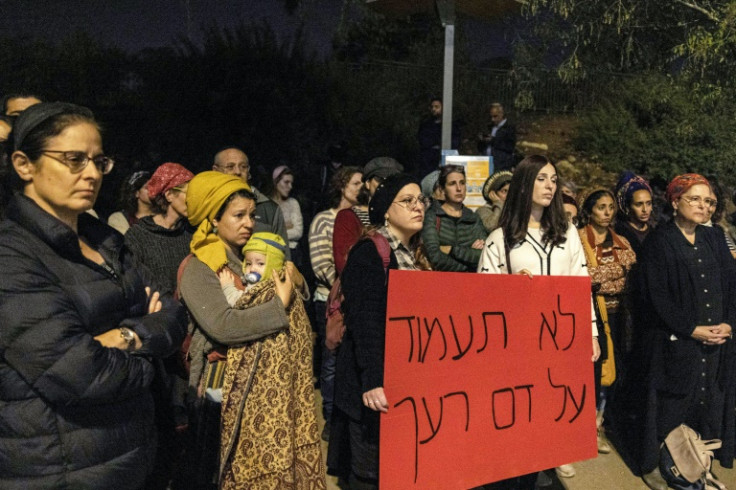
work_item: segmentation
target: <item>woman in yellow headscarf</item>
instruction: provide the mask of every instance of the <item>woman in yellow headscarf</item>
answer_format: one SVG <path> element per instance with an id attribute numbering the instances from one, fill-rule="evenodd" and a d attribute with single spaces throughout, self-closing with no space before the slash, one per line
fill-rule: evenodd
<path id="1" fill-rule="evenodd" d="M 274 294 L 266 301 L 248 309 L 233 309 L 226 300 L 216 273 L 227 267 L 242 288 L 243 248 L 251 237 L 255 223 L 255 198 L 247 184 L 238 177 L 212 171 L 197 174 L 189 183 L 187 198 L 188 219 L 196 229 L 191 244 L 192 257 L 180 273 L 180 295 L 196 324 L 189 352 L 190 364 L 190 392 L 195 400 L 194 432 L 200 452 L 196 465 L 190 462 L 188 469 L 204 478 L 203 482 L 189 481 L 189 486 L 206 485 L 218 471 L 219 433 L 219 416 L 228 347 L 260 342 L 283 333 L 291 336 L 289 315 L 294 304 L 292 273 L 297 282 L 302 277 L 287 263 L 283 281 L 273 270 Z M 324 471 L 319 452 L 319 443 L 315 420 L 314 427 L 299 436 L 301 445 L 317 444 L 317 460 L 303 459 L 295 443 L 291 454 L 252 454 L 252 464 L 258 463 L 263 473 L 278 471 L 277 488 L 324 487 Z M 220 462 L 221 487 L 242 487 L 250 484 L 238 478 L 252 478 L 232 467 L 232 459 Z M 290 410 L 314 411 L 313 391 L 310 384 Z M 288 400 L 267 399 L 274 412 Z M 279 439 L 281 427 L 275 426 L 273 433 L 261 434 L 268 439 Z M 243 424 L 252 422 L 250 417 L 243 417 Z M 268 379 L 259 379 L 261 383 L 269 383 Z M 311 370 L 311 355 L 307 363 Z"/>

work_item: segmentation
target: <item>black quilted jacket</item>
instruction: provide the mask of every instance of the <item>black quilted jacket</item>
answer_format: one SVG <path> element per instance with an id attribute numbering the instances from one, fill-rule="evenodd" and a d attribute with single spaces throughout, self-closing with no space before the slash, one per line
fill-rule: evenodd
<path id="1" fill-rule="evenodd" d="M 79 219 L 79 234 L 104 257 L 109 270 L 82 257 L 77 234 L 24 196 L 15 196 L 7 209 L 7 219 L 0 224 L 0 488 L 109 489 L 140 488 L 153 463 L 156 436 L 153 421 L 153 405 L 149 387 L 155 373 L 151 358 L 169 355 L 181 342 L 185 332 L 185 314 L 183 308 L 167 297 L 159 313 L 145 314 L 147 303 L 144 287 L 152 282 L 145 271 L 132 269 L 132 255 L 124 249 L 122 235 L 85 213 Z M 132 355 L 121 350 L 104 348 L 92 337 L 121 325 L 131 327 L 142 339 L 144 347 Z"/>

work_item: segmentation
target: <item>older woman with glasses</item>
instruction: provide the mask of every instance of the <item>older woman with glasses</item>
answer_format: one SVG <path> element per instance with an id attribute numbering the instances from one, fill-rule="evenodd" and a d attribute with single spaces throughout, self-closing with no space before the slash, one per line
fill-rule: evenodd
<path id="1" fill-rule="evenodd" d="M 644 420 L 641 467 L 645 483 L 651 488 L 666 489 L 667 485 L 659 471 L 659 446 L 669 433 L 683 423 L 699 432 L 704 439 L 721 438 L 723 446 L 717 455 L 725 467 L 732 467 L 734 455 L 734 393 L 736 389 L 734 361 L 733 328 L 736 323 L 736 269 L 721 232 L 701 225 L 712 202 L 710 183 L 697 173 L 677 176 L 668 186 L 666 196 L 675 214 L 673 221 L 661 225 L 652 232 L 645 243 L 640 259 L 646 317 L 642 323 L 648 329 L 644 332 L 647 348 L 643 358 L 648 359 L 646 410 Z"/>
<path id="2" fill-rule="evenodd" d="M 11 159 L 20 192 L 12 198 L 0 231 L 0 353 L 0 486 L 4 489 L 48 488 L 62 489 L 91 488 L 141 489 L 152 467 L 156 440 L 153 402 L 149 388 L 153 379 L 155 361 L 173 352 L 183 340 L 186 326 L 185 310 L 168 295 L 160 295 L 146 270 L 137 268 L 119 233 L 85 212 L 93 207 L 104 175 L 110 172 L 114 162 L 104 154 L 98 125 L 89 109 L 65 103 L 40 103 L 25 110 L 17 119 L 11 138 Z"/>
<path id="3" fill-rule="evenodd" d="M 463 205 L 467 190 L 464 166 L 448 165 L 441 168 L 438 181 L 439 186 L 444 190 L 445 201 L 435 201 L 426 211 L 422 233 L 422 238 L 433 269 L 442 271 L 471 272 L 476 270 L 487 233 L 478 215 Z"/>

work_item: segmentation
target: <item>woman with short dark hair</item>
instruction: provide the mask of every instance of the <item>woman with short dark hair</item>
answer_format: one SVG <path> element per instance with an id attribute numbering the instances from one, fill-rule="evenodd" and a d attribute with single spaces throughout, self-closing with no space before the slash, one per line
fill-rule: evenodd
<path id="1" fill-rule="evenodd" d="M 49 488 L 62 489 L 97 488 L 140 489 L 152 467 L 156 446 L 153 402 L 150 391 L 156 360 L 171 354 L 181 343 L 186 329 L 186 311 L 168 295 L 160 295 L 150 275 L 136 266 L 119 233 L 85 212 L 93 207 L 104 176 L 112 169 L 113 161 L 104 154 L 98 125 L 89 109 L 65 103 L 40 103 L 25 110 L 17 119 L 11 138 L 11 159 L 21 191 L 12 198 L 0 228 L 0 284 L 0 380 L 0 486 L 4 489 Z"/>

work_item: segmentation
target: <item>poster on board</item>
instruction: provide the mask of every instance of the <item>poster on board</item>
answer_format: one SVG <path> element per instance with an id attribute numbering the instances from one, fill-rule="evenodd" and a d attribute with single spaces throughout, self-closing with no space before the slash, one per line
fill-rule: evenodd
<path id="1" fill-rule="evenodd" d="M 492 157 L 486 156 L 454 156 L 448 155 L 445 159 L 445 165 L 460 165 L 465 167 L 467 191 L 467 194 L 463 204 L 468 207 L 474 210 L 483 205 L 485 201 L 482 195 L 482 189 L 485 181 L 493 171 L 493 166 L 491 162 Z"/>
<path id="2" fill-rule="evenodd" d="M 390 410 L 381 416 L 380 453 L 380 489 L 465 489 L 597 456 L 595 421 L 595 392 L 593 375 L 590 282 L 589 277 L 500 275 L 391 270 L 390 274 L 386 329 L 384 388 Z"/>

